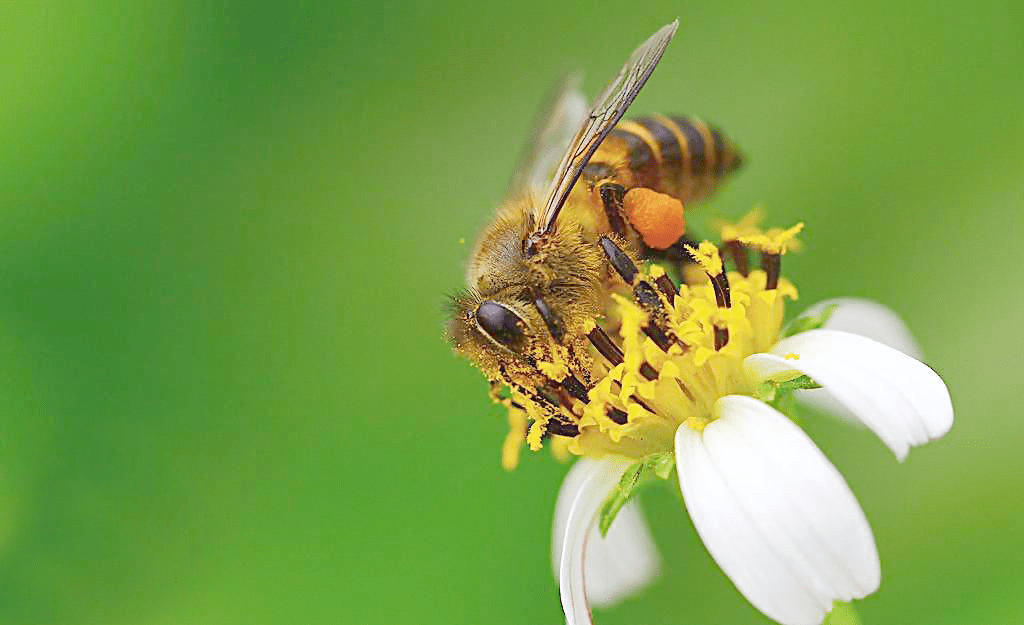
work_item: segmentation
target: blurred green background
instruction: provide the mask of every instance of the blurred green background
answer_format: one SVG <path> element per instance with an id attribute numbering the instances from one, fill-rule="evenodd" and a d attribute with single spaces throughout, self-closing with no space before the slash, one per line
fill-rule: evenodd
<path id="1" fill-rule="evenodd" d="M 952 391 L 958 420 L 947 439 L 915 451 L 903 466 L 872 436 L 823 419 L 810 423 L 811 433 L 845 474 L 872 522 L 883 562 L 882 590 L 859 604 L 865 624 L 1011 624 L 1024 620 L 1024 465 L 1021 449 L 1024 245 L 1024 10 L 1017 2 L 775 2 L 757 7 L 744 2 L 560 3 L 524 1 L 504 5 L 392 3 L 0 3 L 0 622 L 13 624 L 438 623 L 562 623 L 549 563 L 549 518 L 564 467 L 540 453 L 509 475 L 498 466 L 505 419 L 487 400 L 482 376 L 452 355 L 441 339 L 443 294 L 459 288 L 468 245 L 499 199 L 537 104 L 564 69 L 582 68 L 592 95 L 645 36 L 678 15 L 681 31 L 632 111 L 697 113 L 723 126 L 748 153 L 749 166 L 703 213 L 737 216 L 762 203 L 775 224 L 807 221 L 806 250 L 785 262 L 805 304 L 842 293 L 877 298 L 903 313 Z M 715 567 L 668 489 L 644 496 L 665 561 L 663 577 L 643 595 L 597 615 L 598 624 L 766 624 Z"/>

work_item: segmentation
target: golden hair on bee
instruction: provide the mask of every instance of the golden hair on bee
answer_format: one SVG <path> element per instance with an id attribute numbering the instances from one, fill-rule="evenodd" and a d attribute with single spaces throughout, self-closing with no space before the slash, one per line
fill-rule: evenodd
<path id="1" fill-rule="evenodd" d="M 600 250 L 579 224 L 566 223 L 545 236 L 532 254 L 524 245 L 533 229 L 531 200 L 524 198 L 509 201 L 499 209 L 497 218 L 484 229 L 475 246 L 467 272 L 468 290 L 452 298 L 453 316 L 448 328 L 448 336 L 456 351 L 478 365 L 490 379 L 511 376 L 523 384 L 536 382 L 536 363 L 585 357 L 588 349 L 578 338 L 587 331 L 592 319 L 600 315 L 604 298 L 603 287 L 608 271 Z M 570 355 L 577 348 L 581 354 Z"/>

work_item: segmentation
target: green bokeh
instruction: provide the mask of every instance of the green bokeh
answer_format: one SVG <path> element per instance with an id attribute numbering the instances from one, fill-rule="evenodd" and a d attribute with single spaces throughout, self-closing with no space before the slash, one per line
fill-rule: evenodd
<path id="1" fill-rule="evenodd" d="M 537 103 L 563 69 L 583 68 L 592 94 L 645 35 L 679 15 L 681 32 L 634 109 L 698 113 L 720 124 L 744 146 L 750 165 L 705 211 L 734 217 L 761 203 L 777 224 L 807 221 L 807 248 L 785 266 L 802 291 L 800 305 L 843 293 L 877 298 L 904 314 L 952 390 L 958 421 L 947 439 L 914 452 L 902 466 L 872 436 L 826 420 L 811 422 L 811 433 L 845 474 L 872 522 L 883 562 L 882 590 L 859 605 L 865 624 L 981 625 L 1020 622 L 1024 614 L 1024 510 L 1020 412 L 1024 343 L 1024 9 L 1014 2 L 773 2 L 756 8 L 744 2 L 579 4 L 525 1 L 502 5 L 263 3 L 0 4 L 0 602 L 0 622 L 15 625 L 297 623 L 561 623 L 549 562 L 549 518 L 563 468 L 542 453 L 507 475 L 497 464 L 504 425 L 478 373 L 454 357 L 441 340 L 443 294 L 459 287 L 467 246 L 499 198 Z M 644 497 L 666 560 L 664 575 L 647 593 L 598 615 L 598 623 L 718 625 L 768 622 L 741 598 L 705 552 L 674 496 L 666 490 Z"/>

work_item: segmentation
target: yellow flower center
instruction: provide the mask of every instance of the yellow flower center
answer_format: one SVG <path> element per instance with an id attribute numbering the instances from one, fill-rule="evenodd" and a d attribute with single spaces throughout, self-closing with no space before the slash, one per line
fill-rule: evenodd
<path id="1" fill-rule="evenodd" d="M 631 299 L 615 296 L 614 305 L 621 322 L 619 332 L 625 357 L 623 363 L 608 368 L 588 394 L 590 398 L 579 421 L 580 435 L 569 440 L 568 449 L 578 455 L 601 455 L 611 452 L 634 457 L 672 449 L 675 431 L 683 423 L 700 431 L 713 417 L 713 405 L 718 398 L 731 394 L 752 394 L 753 386 L 742 368 L 745 356 L 767 350 L 777 340 L 783 323 L 784 298 L 796 298 L 796 289 L 786 280 L 780 280 L 776 289 L 766 290 L 767 274 L 762 270 L 753 270 L 747 276 L 729 271 L 725 277 L 729 292 L 728 306 L 720 305 L 714 278 L 703 284 L 683 285 L 671 306 L 665 306 L 668 329 L 676 339 L 666 352 L 642 331 L 651 315 Z M 661 269 L 655 266 L 643 277 L 650 279 Z M 651 368 L 657 374 L 650 380 Z"/>
<path id="2" fill-rule="evenodd" d="M 742 368 L 745 357 L 767 350 L 777 341 L 783 324 L 785 299 L 797 299 L 796 287 L 779 275 L 780 259 L 793 244 L 802 224 L 786 230 L 761 231 L 754 225 L 755 215 L 736 225 L 722 225 L 724 243 L 721 254 L 718 247 L 707 240 L 688 250 L 702 272 L 689 271 L 676 293 L 661 266 L 653 264 L 641 269 L 633 284 L 633 298 L 613 294 L 607 316 L 595 330 L 606 339 L 618 335 L 617 345 L 603 349 L 600 341 L 593 344 L 603 356 L 594 359 L 593 381 L 585 402 L 575 400 L 565 416 L 579 429 L 576 436 L 550 436 L 556 453 L 597 456 L 612 453 L 638 458 L 654 452 L 673 450 L 675 433 L 681 423 L 700 431 L 715 418 L 713 409 L 717 398 L 732 394 L 752 395 L 754 385 Z M 510 432 L 503 448 L 503 466 L 515 467 L 523 437 L 533 450 L 541 448 L 550 418 L 527 398 L 514 393 L 501 401 L 509 407 Z M 761 268 L 750 270 L 748 256 L 751 249 L 761 252 Z M 732 260 L 735 270 L 726 270 L 726 260 Z M 558 366 L 546 364 L 556 375 Z"/>

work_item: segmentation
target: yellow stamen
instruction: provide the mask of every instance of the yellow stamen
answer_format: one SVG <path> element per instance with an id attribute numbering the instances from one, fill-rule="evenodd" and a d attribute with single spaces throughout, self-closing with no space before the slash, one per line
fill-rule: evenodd
<path id="1" fill-rule="evenodd" d="M 705 271 L 709 276 L 717 276 L 722 273 L 723 267 L 722 261 L 717 248 L 713 243 L 706 241 L 702 241 L 697 248 L 686 244 L 686 248 L 690 253 L 694 259 Z"/>
<path id="2" fill-rule="evenodd" d="M 771 229 L 764 233 L 739 237 L 739 241 L 752 247 L 759 249 L 763 252 L 777 254 L 785 254 L 790 248 L 799 249 L 800 243 L 795 237 L 804 228 L 804 224 L 801 222 L 788 229 Z"/>

